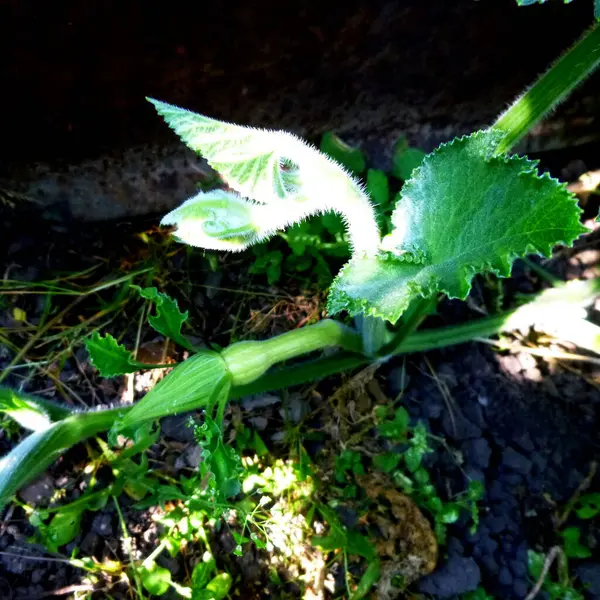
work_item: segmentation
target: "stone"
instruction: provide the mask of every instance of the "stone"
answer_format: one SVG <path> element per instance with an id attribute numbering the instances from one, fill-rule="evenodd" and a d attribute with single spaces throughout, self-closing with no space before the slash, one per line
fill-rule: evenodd
<path id="1" fill-rule="evenodd" d="M 507 586 L 511 586 L 513 583 L 513 576 L 510 570 L 506 567 L 502 567 L 499 571 L 498 576 L 498 580 L 501 585 Z"/>
<path id="2" fill-rule="evenodd" d="M 517 577 L 526 577 L 528 574 L 528 568 L 527 563 L 520 560 L 512 560 L 509 564 L 511 570 L 513 574 Z"/>
<path id="3" fill-rule="evenodd" d="M 600 563 L 596 562 L 588 562 L 590 563 L 585 563 L 575 568 L 575 571 L 580 580 L 582 585 L 586 590 L 589 598 L 596 600 L 600 598 Z"/>
<path id="4" fill-rule="evenodd" d="M 507 447 L 502 454 L 502 465 L 505 467 L 522 475 L 527 475 L 531 472 L 532 464 L 531 460 L 530 460 L 522 454 L 518 452 L 511 447 Z"/>
<path id="5" fill-rule="evenodd" d="M 102 537 L 107 538 L 111 537 L 113 534 L 112 516 L 109 513 L 103 512 L 96 514 L 92 522 L 91 529 L 92 532 Z"/>
<path id="6" fill-rule="evenodd" d="M 35 506 L 46 503 L 51 499 L 55 492 L 54 481 L 52 477 L 47 473 L 45 473 L 21 489 L 18 494 L 21 500 L 27 504 Z"/>
<path id="7" fill-rule="evenodd" d="M 481 437 L 481 429 L 467 419 L 461 411 L 455 408 L 452 411 L 446 410 L 443 415 L 442 420 L 442 427 L 446 436 L 456 441 L 465 440 L 471 438 L 477 438 Z"/>
<path id="8" fill-rule="evenodd" d="M 439 598 L 448 598 L 461 595 L 476 589 L 481 581 L 481 575 L 479 567 L 473 558 L 469 558 L 456 556 L 451 556 L 448 561 L 432 574 L 420 580 L 418 584 L 419 592 L 434 595 Z"/>
<path id="9" fill-rule="evenodd" d="M 463 455 L 467 463 L 479 468 L 485 469 L 488 467 L 491 454 L 491 449 L 489 443 L 483 438 L 476 438 L 478 439 L 469 440 L 462 444 Z"/>
<path id="10" fill-rule="evenodd" d="M 513 581 L 513 592 L 516 598 L 521 599 L 526 597 L 532 584 L 528 584 L 530 583 L 525 579 L 518 578 Z"/>

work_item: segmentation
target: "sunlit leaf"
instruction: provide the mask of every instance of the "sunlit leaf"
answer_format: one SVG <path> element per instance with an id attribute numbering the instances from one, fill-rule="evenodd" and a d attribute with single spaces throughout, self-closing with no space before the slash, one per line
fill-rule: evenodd
<path id="1" fill-rule="evenodd" d="M 318 213 L 334 211 L 344 215 L 352 245 L 356 251 L 374 253 L 379 241 L 379 233 L 371 204 L 359 183 L 337 162 L 290 133 L 242 126 L 216 120 L 157 100 L 149 99 L 167 123 L 189 147 L 202 155 L 240 197 L 230 201 L 231 217 L 225 211 L 210 221 L 217 227 L 211 232 L 217 235 L 217 230 L 222 229 L 227 237 L 242 241 L 266 239 L 275 233 Z M 260 228 L 252 238 L 251 227 Z M 248 222 L 247 213 L 249 209 L 254 214 Z"/>
<path id="2" fill-rule="evenodd" d="M 450 297 L 464 299 L 469 292 L 473 277 L 479 272 L 493 272 L 500 276 L 509 276 L 513 259 L 532 253 L 549 256 L 556 244 L 571 245 L 576 238 L 588 230 L 580 224 L 580 210 L 573 195 L 560 183 L 546 174 L 538 175 L 535 162 L 523 157 L 494 157 L 490 155 L 497 140 L 496 133 L 478 132 L 441 146 L 426 158 L 411 180 L 406 183 L 392 216 L 395 229 L 383 240 L 381 253 L 375 257 L 354 256 L 338 275 L 332 286 L 328 301 L 328 312 L 335 313 L 345 310 L 353 315 L 362 312 L 396 322 L 414 299 L 444 293 Z"/>
<path id="3" fill-rule="evenodd" d="M 148 316 L 148 323 L 158 332 L 174 341 L 180 345 L 190 350 L 194 350 L 193 344 L 181 333 L 182 324 L 188 319 L 188 312 L 180 312 L 177 301 L 171 298 L 166 294 L 158 291 L 156 287 L 142 288 L 138 286 L 131 286 L 137 289 L 141 297 L 153 301 L 156 313 Z"/>
<path id="4" fill-rule="evenodd" d="M 111 377 L 123 374 L 135 372 L 143 368 L 141 364 L 136 362 L 131 353 L 110 334 L 106 334 L 102 336 L 96 331 L 90 336 L 84 342 L 90 358 L 91 362 L 98 370 L 103 377 Z"/>
<path id="5" fill-rule="evenodd" d="M 153 564 L 151 568 L 144 566 L 141 567 L 138 571 L 142 584 L 148 592 L 154 595 L 160 595 L 164 594 L 169 590 L 171 582 L 171 572 L 167 569 Z"/>

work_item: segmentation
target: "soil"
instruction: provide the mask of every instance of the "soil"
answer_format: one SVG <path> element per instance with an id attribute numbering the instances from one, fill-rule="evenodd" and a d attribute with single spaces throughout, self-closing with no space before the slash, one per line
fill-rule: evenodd
<path id="1" fill-rule="evenodd" d="M 481 585 L 495 598 L 524 599 L 533 586 L 527 570 L 527 551 L 547 551 L 560 541 L 557 520 L 600 458 L 600 370 L 597 363 L 542 359 L 527 352 L 526 341 L 512 353 L 475 342 L 426 354 L 396 357 L 370 375 L 367 395 L 332 401 L 350 383 L 347 376 L 333 377 L 313 387 L 245 399 L 232 406 L 226 422 L 238 419 L 257 430 L 275 454 L 283 433 L 282 410 L 324 436 L 318 445 L 307 440 L 306 447 L 316 464 L 338 443 L 335 423 L 343 422 L 351 432 L 361 415 L 384 396 L 391 402 L 400 396 L 413 421 L 422 421 L 433 435 L 446 439 L 426 461 L 437 487 L 446 498 L 464 489 L 469 478 L 485 482 L 479 529 L 474 533 L 465 518 L 450 526 L 447 545 L 441 549 L 436 571 L 415 583 L 406 597 L 457 598 Z M 276 288 L 247 273 L 250 257 L 218 257 L 218 270 L 212 270 L 205 255 L 168 243 L 154 228 L 157 218 L 70 228 L 46 213 L 42 219 L 35 207 L 22 206 L 4 210 L 0 248 L 4 279 L 37 282 L 59 273 L 72 273 L 95 267 L 93 274 L 80 276 L 89 284 L 132 272 L 141 266 L 154 265 L 154 282 L 160 282 L 189 312 L 198 343 L 228 344 L 230 336 L 263 338 L 299 325 L 323 312 L 323 295 L 305 281 L 290 278 Z M 78 548 L 81 555 L 126 560 L 117 513 L 110 503 L 98 513 L 86 513 L 79 536 L 55 555 L 28 540 L 34 531 L 17 504 L 8 507 L 0 524 L 0 597 L 10 599 L 75 598 L 94 588 L 83 580 L 82 572 L 61 561 Z M 44 371 L 31 369 L 11 370 L 4 384 L 65 402 L 103 405 L 121 401 L 129 393 L 121 377 L 103 381 L 92 369 L 80 344 Z M 224 529 L 211 540 L 218 563 L 233 575 L 240 598 L 300 598 L 292 577 L 278 587 L 269 578 L 265 555 L 253 550 L 238 559 L 230 554 L 234 541 Z M 76 447 L 61 458 L 47 473 L 20 493 L 19 500 L 43 505 L 57 489 L 73 500 L 80 482 L 74 475 L 87 457 L 84 447 Z M 173 418 L 163 422 L 161 442 L 151 448 L 151 455 L 170 464 L 174 472 L 187 472 L 198 465 L 190 430 Z M 575 250 L 561 252 L 543 266 L 563 278 L 597 276 L 600 236 L 596 232 L 581 240 Z M 4 297 L 0 325 L 17 345 L 29 339 L 32 329 L 15 320 L 14 306 L 26 311 L 26 323 L 35 326 L 44 318 L 44 296 L 24 294 Z M 587 587 L 585 598 L 600 598 L 600 526 L 592 520 L 583 524 L 583 538 L 594 556 L 570 562 L 573 577 Z M 444 302 L 428 327 L 478 317 L 490 301 L 489 281 L 477 282 L 470 303 Z M 125 497 L 121 507 L 135 546 L 143 557 L 155 548 L 157 533 L 151 510 L 135 510 Z M 98 314 L 110 303 L 120 302 L 118 286 L 81 298 L 66 311 L 53 333 Z M 132 348 L 138 335 L 135 301 L 124 299 L 114 319 L 99 318 L 94 322 Z M 506 282 L 504 302 L 509 304 L 517 293 L 531 293 L 545 284 L 525 263 L 516 264 L 513 278 Z M 581 164 L 555 155 L 548 161 L 557 175 L 582 170 Z M 185 573 L 195 557 L 189 554 L 183 559 L 161 558 L 161 564 L 175 573 Z M 0 428 L 0 453 L 5 453 L 19 440 L 19 431 Z M 16 352 L 6 344 L 0 350 L 0 369 L 6 369 Z M 151 348 L 158 336 L 144 327 L 139 335 L 141 344 Z M 332 566 L 336 595 L 344 598 L 343 575 Z M 126 584 L 116 583 L 110 592 L 112 598 L 129 598 Z M 34 344 L 26 358 L 39 361 L 49 349 Z M 587 491 L 600 491 L 600 476 L 587 480 Z M 70 296 L 53 298 L 61 309 L 73 301 Z M 91 597 L 104 599 L 106 592 L 94 592 Z M 348 525 L 357 517 L 350 513 L 345 515 Z M 173 360 L 184 358 L 174 349 Z M 235 289 L 254 292 L 242 296 Z"/>

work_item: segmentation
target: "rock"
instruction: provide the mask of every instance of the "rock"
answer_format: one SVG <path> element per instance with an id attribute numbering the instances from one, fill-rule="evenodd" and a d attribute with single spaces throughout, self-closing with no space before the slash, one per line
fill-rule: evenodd
<path id="1" fill-rule="evenodd" d="M 442 427 L 446 436 L 456 441 L 465 440 L 471 438 L 481 438 L 481 429 L 469 421 L 460 410 L 454 409 L 452 411 L 448 410 L 445 411 L 442 418 Z"/>
<path id="2" fill-rule="evenodd" d="M 307 1 L 295 19 L 287 19 L 276 0 L 259 0 L 248 10 L 247 2 L 234 2 L 226 12 L 202 4 L 184 11 L 164 11 L 140 2 L 130 6 L 111 0 L 95 11 L 85 3 L 69 4 L 54 23 L 47 3 L 34 0 L 25 7 L 20 3 L 3 3 L 0 36 L 12 57 L 0 70 L 3 84 L 2 113 L 13 116 L 3 125 L 3 144 L 12 150 L 1 164 L 2 188 L 20 193 L 43 205 L 67 202 L 76 218 L 113 218 L 169 210 L 194 193 L 204 164 L 176 139 L 142 99 L 147 94 L 227 121 L 290 131 L 313 136 L 335 129 L 349 142 L 380 141 L 370 155 L 389 157 L 390 147 L 400 134 L 406 134 L 411 144 L 429 151 L 440 142 L 487 125 L 552 60 L 578 36 L 588 15 L 578 1 L 569 12 L 550 5 L 546 11 L 519 10 L 503 3 L 452 2 L 437 0 L 430 7 L 418 2 L 398 5 L 387 0 L 339 5 L 334 20 L 319 2 Z M 594 130 L 586 116 L 597 114 L 596 87 L 588 95 L 590 101 L 569 105 L 549 117 L 548 129 L 561 131 L 559 136 L 531 135 L 518 151 L 548 146 Z M 535 27 L 545 32 L 531 53 L 526 40 Z M 494 94 L 483 94 L 481 85 L 493 72 Z M 395 81 L 403 82 L 403 94 L 395 93 L 389 74 L 393 68 Z M 236 43 L 223 48 L 221 43 L 224 30 Z M 201 21 L 206 33 L 197 36 L 195 24 Z M 85 93 L 73 94 L 75 82 Z M 563 129 L 561 117 L 569 116 Z M 161 36 L 152 35 L 160 26 Z"/>
<path id="3" fill-rule="evenodd" d="M 489 536 L 484 536 L 486 537 L 482 537 L 477 545 L 481 550 L 483 555 L 493 555 L 498 548 L 498 542 Z"/>
<path id="4" fill-rule="evenodd" d="M 526 563 L 520 560 L 512 560 L 509 564 L 511 570 L 513 574 L 517 577 L 526 577 L 528 574 L 528 567 Z"/>
<path id="5" fill-rule="evenodd" d="M 184 449 L 184 450 L 177 458 L 174 465 L 176 469 L 182 469 L 188 467 L 196 469 L 200 463 L 201 459 L 202 450 L 200 446 L 196 444 L 191 444 Z"/>
<path id="6" fill-rule="evenodd" d="M 596 563 L 588 562 L 590 563 L 585 563 L 575 568 L 575 571 L 587 593 L 587 597 L 596 600 L 600 599 L 600 563 L 594 562 Z"/>
<path id="7" fill-rule="evenodd" d="M 483 566 L 488 573 L 495 576 L 498 571 L 499 567 L 497 562 L 493 556 L 489 555 L 484 555 L 479 561 Z"/>
<path id="8" fill-rule="evenodd" d="M 420 580 L 418 587 L 420 592 L 437 596 L 439 598 L 449 598 L 453 596 L 459 596 L 476 589 L 481 581 L 481 575 L 479 567 L 473 558 L 469 558 L 453 556 L 440 568 L 432 574 Z"/>
<path id="9" fill-rule="evenodd" d="M 244 397 L 241 401 L 241 405 L 244 410 L 248 412 L 258 409 L 270 406 L 281 402 L 281 398 L 278 396 L 270 394 L 260 395 L 250 396 Z"/>
<path id="10" fill-rule="evenodd" d="M 535 446 L 533 442 L 529 433 L 527 432 L 523 432 L 517 436 L 513 436 L 513 440 L 515 443 L 517 445 L 528 454 L 535 450 Z"/>
<path id="11" fill-rule="evenodd" d="M 476 467 L 484 469 L 488 467 L 491 454 L 491 449 L 489 443 L 483 438 L 476 438 L 478 439 L 469 440 L 462 444 L 463 455 L 467 463 L 468 463 Z"/>
<path id="12" fill-rule="evenodd" d="M 112 536 L 113 534 L 112 516 L 109 513 L 103 512 L 97 514 L 94 518 L 92 522 L 91 529 L 92 532 L 102 537 L 107 538 Z"/>
<path id="13" fill-rule="evenodd" d="M 511 586 L 513 583 L 513 576 L 510 570 L 506 567 L 502 567 L 498 574 L 498 580 L 501 585 L 507 586 Z"/>
<path id="14" fill-rule="evenodd" d="M 18 495 L 22 501 L 27 504 L 35 506 L 49 501 L 55 493 L 54 480 L 48 473 L 45 473 L 19 491 Z"/>
<path id="15" fill-rule="evenodd" d="M 501 515 L 497 516 L 490 516 L 485 519 L 485 523 L 493 534 L 498 534 L 504 531 L 507 527 L 506 520 L 504 516 Z"/>
<path id="16" fill-rule="evenodd" d="M 531 585 L 524 579 L 518 578 L 513 581 L 513 592 L 517 599 L 525 598 L 529 592 Z"/>
<path id="17" fill-rule="evenodd" d="M 546 470 L 548 460 L 540 453 L 536 452 L 531 455 L 531 459 L 533 467 L 535 468 L 538 473 L 542 473 Z"/>
<path id="18" fill-rule="evenodd" d="M 511 447 L 507 447 L 502 454 L 502 465 L 505 467 L 523 475 L 527 475 L 531 472 L 532 464 L 531 460 L 530 460 L 522 454 L 518 452 Z"/>

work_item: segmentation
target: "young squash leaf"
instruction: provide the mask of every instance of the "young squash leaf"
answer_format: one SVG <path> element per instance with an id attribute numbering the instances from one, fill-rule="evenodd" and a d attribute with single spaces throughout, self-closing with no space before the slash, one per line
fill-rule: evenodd
<path id="1" fill-rule="evenodd" d="M 571 245 L 576 238 L 588 230 L 580 224 L 580 210 L 573 195 L 560 183 L 546 174 L 540 175 L 536 169 L 537 163 L 526 158 L 515 156 L 491 157 L 497 139 L 496 134 L 485 131 L 474 133 L 441 146 L 428 156 L 405 185 L 392 215 L 394 230 L 383 240 L 380 253 L 374 257 L 355 256 L 339 273 L 330 290 L 328 309 L 331 314 L 346 310 L 352 315 L 362 312 L 396 322 L 412 301 L 419 296 L 427 298 L 442 292 L 453 298 L 465 299 L 470 289 L 472 279 L 478 273 L 491 271 L 500 276 L 508 276 L 515 258 L 534 253 L 549 256 L 555 244 Z"/>
<path id="2" fill-rule="evenodd" d="M 161 225 L 172 225 L 177 227 L 175 237 L 179 242 L 206 249 L 228 251 L 241 251 L 256 241 L 260 234 L 260 222 L 255 218 L 256 205 L 231 192 L 218 189 L 207 192 L 202 192 L 191 198 L 165 216 L 161 221 Z"/>
<path id="3" fill-rule="evenodd" d="M 103 377 L 111 377 L 137 371 L 145 367 L 141 363 L 137 363 L 133 358 L 132 354 L 111 335 L 107 334 L 101 336 L 98 332 L 94 332 L 91 336 L 86 339 L 84 343 L 92 363 Z M 154 366 L 148 365 L 151 369 Z"/>
<path id="4" fill-rule="evenodd" d="M 180 312 L 177 301 L 171 298 L 166 294 L 158 291 L 156 287 L 142 288 L 138 286 L 131 286 L 137 290 L 141 297 L 153 301 L 157 314 L 148 316 L 148 322 L 155 330 L 187 349 L 192 351 L 196 351 L 194 347 L 191 343 L 181 332 L 182 325 L 188 319 L 188 312 Z"/>
<path id="5" fill-rule="evenodd" d="M 260 229 L 259 239 L 264 239 L 275 232 L 317 213 L 332 211 L 344 214 L 353 248 L 360 252 L 375 253 L 379 242 L 379 233 L 371 204 L 361 186 L 341 165 L 291 133 L 242 126 L 215 120 L 179 107 L 148 98 L 157 111 L 180 138 L 192 149 L 201 154 L 235 192 L 269 210 L 259 210 L 241 197 L 230 205 L 232 218 L 219 216 L 226 233 L 235 230 L 242 212 L 241 236 L 246 237 L 250 227 L 243 212 L 251 209 L 254 213 L 253 221 Z"/>

